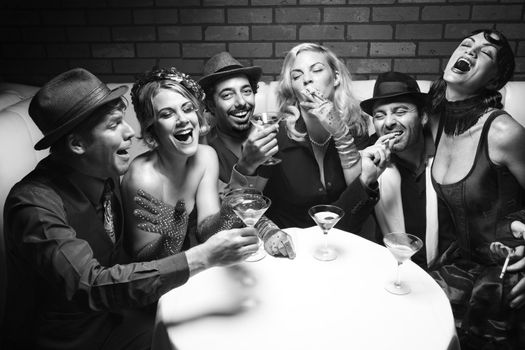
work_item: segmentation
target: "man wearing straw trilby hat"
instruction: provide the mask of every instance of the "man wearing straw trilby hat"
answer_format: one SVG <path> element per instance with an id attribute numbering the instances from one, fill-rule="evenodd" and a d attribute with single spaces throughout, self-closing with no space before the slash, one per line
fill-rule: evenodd
<path id="1" fill-rule="evenodd" d="M 13 187 L 7 198 L 4 213 L 8 272 L 7 304 L 2 333 L 7 339 L 0 347 L 6 349 L 148 349 L 152 346 L 154 314 L 141 308 L 152 306 L 166 292 L 185 283 L 189 277 L 208 267 L 238 263 L 257 250 L 258 241 L 254 229 L 247 228 L 221 231 L 200 245 L 159 260 L 131 263 L 124 250 L 123 217 L 118 178 L 127 171 L 130 159 L 129 150 L 135 133 L 123 118 L 127 103 L 122 97 L 127 90 L 125 85 L 112 90 L 89 71 L 79 68 L 62 73 L 44 85 L 30 102 L 29 114 L 44 136 L 34 147 L 38 150 L 50 148 L 50 155 L 42 160 L 33 171 Z M 172 221 L 173 212 L 163 212 L 152 224 Z"/>

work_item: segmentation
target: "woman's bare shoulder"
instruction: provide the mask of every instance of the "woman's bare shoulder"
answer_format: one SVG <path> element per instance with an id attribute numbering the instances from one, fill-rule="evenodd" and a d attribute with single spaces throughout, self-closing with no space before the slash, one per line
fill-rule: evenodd
<path id="1" fill-rule="evenodd" d="M 523 157 L 519 155 L 525 147 L 525 128 L 518 122 L 508 114 L 504 113 L 493 120 L 488 133 L 488 139 L 489 151 L 491 158 L 497 164 L 502 164 L 506 165 L 516 159 L 523 159 Z"/>
<path id="2" fill-rule="evenodd" d="M 199 144 L 198 150 L 197 152 L 202 154 L 206 156 L 216 156 L 216 152 L 214 148 L 212 146 L 205 144 Z"/>
<path id="3" fill-rule="evenodd" d="M 215 150 L 211 146 L 199 144 L 199 147 L 195 158 L 196 162 L 196 168 L 199 174 L 203 176 L 207 175 L 218 178 L 219 166 L 219 162 L 217 154 Z"/>
<path id="4" fill-rule="evenodd" d="M 198 149 L 196 155 L 197 160 L 201 163 L 204 162 L 218 162 L 218 159 L 217 154 L 213 147 L 203 144 L 199 144 Z"/>
<path id="5" fill-rule="evenodd" d="M 513 142 L 525 136 L 525 128 L 517 121 L 508 114 L 506 113 L 500 115 L 494 119 L 490 127 L 488 136 L 490 141 L 502 144 L 509 142 Z"/>
<path id="6" fill-rule="evenodd" d="M 142 189 L 150 191 L 158 186 L 158 179 L 157 172 L 154 167 L 154 155 L 152 151 L 149 151 L 138 156 L 132 161 L 127 171 L 122 180 L 122 187 L 130 189 Z"/>

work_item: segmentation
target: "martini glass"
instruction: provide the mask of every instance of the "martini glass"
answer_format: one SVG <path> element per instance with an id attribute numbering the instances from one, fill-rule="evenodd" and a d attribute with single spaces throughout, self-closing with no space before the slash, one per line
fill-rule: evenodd
<path id="1" fill-rule="evenodd" d="M 397 276 L 395 281 L 390 281 L 385 285 L 385 289 L 392 294 L 402 295 L 410 293 L 410 287 L 404 282 L 400 281 L 400 265 L 407 260 L 424 246 L 421 239 L 413 235 L 405 233 L 389 233 L 384 236 L 383 240 L 386 246 L 393 255 L 397 261 Z"/>
<path id="2" fill-rule="evenodd" d="M 337 258 L 337 253 L 328 243 L 328 233 L 333 226 L 339 221 L 344 214 L 344 211 L 339 207 L 331 205 L 317 205 L 310 208 L 308 212 L 309 214 L 323 232 L 324 240 L 324 244 L 316 249 L 313 256 L 317 259 L 323 261 L 330 261 Z"/>
<path id="3" fill-rule="evenodd" d="M 230 198 L 244 194 L 246 194 L 263 195 L 262 191 L 261 191 L 254 187 L 238 187 L 240 188 L 236 188 L 228 190 L 224 195 L 224 200 L 228 200 L 228 198 Z"/>
<path id="4" fill-rule="evenodd" d="M 256 190 L 254 192 L 248 191 L 237 191 L 239 192 L 228 195 L 225 199 L 228 204 L 239 218 L 243 221 L 246 226 L 253 227 L 267 210 L 271 204 L 271 200 Z M 259 237 L 259 249 L 253 254 L 245 260 L 251 262 L 262 260 L 266 255 L 263 245 Z"/>
<path id="5" fill-rule="evenodd" d="M 280 122 L 283 118 L 283 115 L 281 113 L 273 112 L 263 112 L 259 113 L 255 113 L 251 116 L 250 120 L 253 125 L 258 128 L 263 129 Z M 270 156 L 262 165 L 274 165 L 279 163 L 283 160 Z"/>

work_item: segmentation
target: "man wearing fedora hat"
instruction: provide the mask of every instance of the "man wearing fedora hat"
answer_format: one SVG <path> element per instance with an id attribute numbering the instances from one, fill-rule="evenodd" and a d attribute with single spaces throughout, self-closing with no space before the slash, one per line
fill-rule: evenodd
<path id="1" fill-rule="evenodd" d="M 446 229 L 450 223 L 445 217 L 445 210 L 439 210 L 436 195 L 431 184 L 430 171 L 435 150 L 431 133 L 427 126 L 427 117 L 424 111 L 427 94 L 421 92 L 417 82 L 408 75 L 397 72 L 387 72 L 379 75 L 374 86 L 373 97 L 360 103 L 362 110 L 371 116 L 376 133 L 375 144 L 362 151 L 363 160 L 361 178 L 362 182 L 369 185 L 378 182 L 380 198 L 374 209 L 375 218 L 381 231 L 378 238 L 389 232 L 408 232 L 419 236 L 425 243 L 425 249 L 421 249 L 412 259 L 422 267 L 427 268 L 435 262 L 439 251 L 444 250 L 452 241 L 444 232 L 451 232 Z M 438 230 L 444 231 L 440 237 Z"/>
<path id="2" fill-rule="evenodd" d="M 257 91 L 257 85 L 262 73 L 261 68 L 257 66 L 245 67 L 227 52 L 220 52 L 209 59 L 205 64 L 202 77 L 199 82 L 206 94 L 206 107 L 213 116 L 212 127 L 207 137 L 207 143 L 216 150 L 219 160 L 219 191 L 224 192 L 228 185 L 236 186 L 254 187 L 262 191 L 267 180 L 263 176 L 256 176 L 261 164 L 267 159 L 278 151 L 277 141 L 276 137 L 279 126 L 275 125 L 262 129 L 252 127 L 250 120 L 255 108 L 255 95 Z M 291 237 L 264 216 L 257 224 L 259 235 L 263 237 L 265 248 L 270 251 L 279 247 L 282 255 L 289 258 L 294 258 L 295 254 Z"/>
<path id="3" fill-rule="evenodd" d="M 217 152 L 220 163 L 220 170 L 219 179 L 223 189 L 230 180 L 230 176 L 234 176 L 236 181 L 249 181 L 244 185 L 251 185 L 262 189 L 263 185 L 256 183 L 262 179 L 254 176 L 260 165 L 270 156 L 275 154 L 278 150 L 276 137 L 277 125 L 260 130 L 253 127 L 250 120 L 255 108 L 255 95 L 257 91 L 257 85 L 262 73 L 261 68 L 257 66 L 245 67 L 227 52 L 220 52 L 209 59 L 205 64 L 203 71 L 203 76 L 199 81 L 206 94 L 206 107 L 213 117 L 211 130 L 207 137 L 207 141 Z"/>
<path id="4" fill-rule="evenodd" d="M 58 75 L 42 87 L 29 104 L 29 114 L 45 136 L 35 145 L 36 150 L 51 147 L 51 154 L 40 162 L 34 170 L 13 187 L 6 200 L 4 216 L 7 253 L 7 305 L 2 332 L 7 339 L 2 349 L 147 349 L 151 347 L 154 322 L 154 314 L 141 308 L 153 305 L 167 291 L 185 283 L 190 276 L 208 267 L 238 263 L 255 250 L 257 240 L 253 229 L 228 230 L 235 242 L 214 242 L 215 237 L 186 251 L 158 260 L 136 263 L 131 263 L 123 248 L 123 217 L 118 178 L 127 171 L 130 157 L 128 151 L 135 133 L 124 119 L 126 85 L 111 90 L 94 75 L 83 69 L 77 68 Z M 164 215 L 174 215 L 162 212 L 157 222 L 170 221 Z M 246 245 L 254 246 L 251 251 L 246 252 Z"/>

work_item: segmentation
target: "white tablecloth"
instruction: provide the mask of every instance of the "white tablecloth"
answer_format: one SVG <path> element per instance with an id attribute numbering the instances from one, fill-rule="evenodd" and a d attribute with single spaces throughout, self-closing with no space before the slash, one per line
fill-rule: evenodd
<path id="1" fill-rule="evenodd" d="M 160 299 L 157 320 L 161 326 L 167 328 L 169 339 L 181 350 L 200 350 L 205 349 L 224 350 L 295 349 L 299 350 L 318 349 L 367 349 L 440 350 L 457 348 L 457 341 L 451 309 L 445 294 L 430 276 L 410 260 L 401 267 L 402 279 L 410 284 L 412 293 L 400 296 L 391 294 L 384 289 L 385 281 L 395 278 L 396 261 L 386 248 L 349 233 L 334 229 L 329 234 L 329 242 L 338 248 L 339 258 L 329 262 L 317 261 L 312 255 L 314 248 L 323 242 L 321 231 L 316 226 L 306 229 L 287 229 L 294 239 L 297 255 L 295 260 L 267 257 L 258 262 L 247 262 L 228 268 L 213 268 L 192 277 L 185 285 L 171 291 Z"/>

